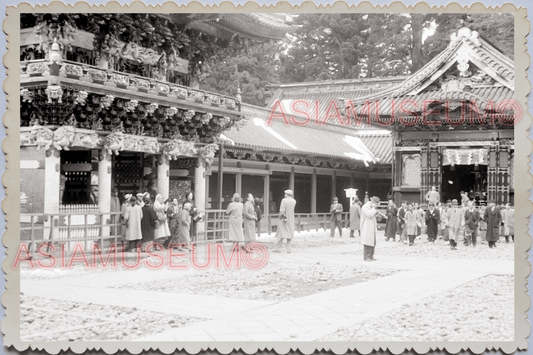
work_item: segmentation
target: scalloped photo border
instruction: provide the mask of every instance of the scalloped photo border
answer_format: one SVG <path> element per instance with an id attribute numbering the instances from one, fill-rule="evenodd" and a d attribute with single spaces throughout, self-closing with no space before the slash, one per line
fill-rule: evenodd
<path id="1" fill-rule="evenodd" d="M 515 229 L 517 235 L 529 235 L 528 224 L 533 206 L 529 199 L 529 191 L 532 187 L 532 177 L 529 171 L 529 157 L 532 151 L 532 142 L 528 137 L 532 119 L 527 107 L 527 98 L 531 90 L 531 85 L 527 78 L 527 69 L 530 63 L 530 57 L 527 52 L 526 40 L 530 27 L 526 9 L 508 3 L 498 7 L 487 7 L 479 2 L 467 7 L 454 2 L 444 6 L 431 6 L 426 3 L 419 3 L 414 6 L 407 6 L 400 2 L 394 2 L 386 6 L 375 6 L 368 2 L 352 5 L 340 1 L 330 5 L 316 5 L 310 0 L 297 5 L 279 1 L 276 6 L 259 4 L 252 2 L 237 6 L 225 0 L 218 5 L 204 5 L 195 1 L 183 6 L 169 1 L 156 6 L 137 1 L 124 5 L 114 1 L 103 5 L 91 5 L 83 1 L 67 5 L 56 0 L 46 5 L 31 5 L 27 3 L 7 7 L 3 28 L 7 36 L 7 51 L 4 57 L 4 64 L 7 69 L 7 77 L 3 84 L 7 101 L 7 109 L 3 117 L 7 137 L 3 140 L 3 147 L 6 158 L 6 170 L 1 178 L 7 193 L 2 205 L 6 221 L 6 231 L 2 239 L 7 251 L 2 266 L 6 280 L 6 290 L 2 296 L 2 303 L 5 308 L 5 317 L 1 323 L 4 345 L 22 351 L 29 349 L 42 349 L 50 353 L 69 349 L 77 354 L 89 349 L 103 351 L 110 354 L 125 349 L 132 353 L 138 353 L 152 349 L 167 353 L 177 350 L 193 353 L 211 349 L 224 353 L 240 350 L 251 353 L 267 349 L 283 354 L 296 350 L 308 355 L 316 351 L 330 350 L 338 354 L 355 350 L 364 354 L 380 349 L 398 353 L 408 350 L 413 350 L 420 354 L 435 350 L 444 350 L 453 354 L 467 350 L 477 354 L 495 348 L 507 353 L 528 349 L 528 338 L 531 328 L 526 312 L 530 306 L 530 298 L 527 292 L 527 279 L 532 267 L 527 259 L 532 238 L 518 237 L 515 242 L 515 340 L 510 342 L 325 342 L 162 342 L 24 342 L 20 340 L 20 269 L 11 269 L 20 241 L 19 233 L 20 217 L 20 122 L 19 101 L 20 93 L 19 68 L 20 14 L 24 12 L 49 13 L 134 12 L 138 13 L 245 12 L 293 13 L 312 12 L 349 12 L 368 13 L 391 12 L 436 13 L 440 12 L 459 13 L 513 13 L 515 17 L 514 31 L 515 51 L 515 100 L 521 105 L 524 115 L 515 127 Z"/>

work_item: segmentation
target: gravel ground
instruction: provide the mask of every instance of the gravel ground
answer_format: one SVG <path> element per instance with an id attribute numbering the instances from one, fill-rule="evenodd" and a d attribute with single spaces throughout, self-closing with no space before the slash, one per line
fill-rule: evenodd
<path id="1" fill-rule="evenodd" d="M 123 307 L 97 305 L 84 303 L 44 299 L 21 295 L 21 340 L 38 341 L 71 341 L 132 340 L 172 328 L 183 327 L 204 320 L 199 318 L 179 316 L 152 312 Z"/>
<path id="2" fill-rule="evenodd" d="M 512 341 L 514 337 L 514 280 L 512 276 L 504 276 L 490 275 L 473 281 L 415 304 L 408 304 L 385 315 L 365 321 L 356 325 L 341 328 L 336 332 L 320 339 L 330 341 L 461 341 Z"/>
<path id="3" fill-rule="evenodd" d="M 234 269 L 215 270 L 192 274 L 186 274 L 177 278 L 140 283 L 134 283 L 118 286 L 118 288 L 129 289 L 137 289 L 180 293 L 201 294 L 244 299 L 259 300 L 284 301 L 317 293 L 394 274 L 398 270 L 368 268 L 360 267 L 332 265 L 325 265 L 318 262 L 311 264 L 279 263 L 271 261 L 261 270 L 251 270 L 246 268 Z"/>

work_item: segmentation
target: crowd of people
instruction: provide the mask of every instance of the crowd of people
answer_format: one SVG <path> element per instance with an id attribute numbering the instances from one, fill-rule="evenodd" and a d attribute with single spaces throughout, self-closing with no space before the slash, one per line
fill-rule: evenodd
<path id="1" fill-rule="evenodd" d="M 126 252 L 141 251 L 146 252 L 149 245 L 156 250 L 162 250 L 166 248 L 173 248 L 190 250 L 192 242 L 196 241 L 196 224 L 201 218 L 193 202 L 193 192 L 188 192 L 185 200 L 180 203 L 177 197 L 165 200 L 161 194 L 157 194 L 153 200 L 149 192 L 139 193 L 135 196 L 127 193 L 124 197 L 124 203 L 118 208 L 119 203 L 117 189 L 112 189 L 111 212 L 120 212 L 120 221 L 116 221 L 116 215 L 112 217 L 113 225 L 121 224 L 121 231 L 111 230 L 123 236 L 127 243 Z"/>
<path id="2" fill-rule="evenodd" d="M 372 213 L 377 219 L 386 218 L 385 237 L 386 242 L 390 240 L 404 243 L 413 246 L 416 239 L 420 239 L 424 228 L 427 235 L 428 243 L 435 244 L 436 239 L 441 238 L 453 250 L 457 250 L 458 242 L 462 241 L 465 246 L 477 246 L 478 238 L 484 245 L 485 241 L 491 249 L 499 242 L 502 235 L 508 244 L 511 238 L 514 242 L 514 208 L 508 203 L 502 206 L 497 206 L 495 202 L 491 201 L 485 206 L 478 205 L 465 194 L 461 194 L 461 204 L 455 199 L 449 200 L 444 203 L 440 201 L 440 196 L 434 185 L 425 197 L 428 207 L 425 211 L 419 204 L 402 201 L 399 209 L 390 198 L 384 216 L 377 211 L 380 199 L 374 198 L 377 202 L 373 207 Z M 357 198 L 350 208 L 350 220 L 351 238 L 358 229 L 360 235 L 364 236 L 363 226 L 365 215 L 360 203 Z M 332 237 L 336 226 L 332 224 Z"/>

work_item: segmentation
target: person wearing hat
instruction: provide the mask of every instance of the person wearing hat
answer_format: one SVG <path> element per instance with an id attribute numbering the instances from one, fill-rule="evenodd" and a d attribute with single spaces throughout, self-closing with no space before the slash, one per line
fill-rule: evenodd
<path id="1" fill-rule="evenodd" d="M 120 233 L 120 229 L 116 227 L 119 222 L 119 216 L 121 216 L 117 213 L 121 212 L 121 207 L 120 200 L 118 196 L 118 191 L 114 186 L 111 190 L 110 209 L 110 213 L 116 213 L 111 215 L 111 230 L 110 228 L 111 235 L 114 235 Z"/>
<path id="2" fill-rule="evenodd" d="M 331 232 L 330 237 L 334 237 L 335 233 L 335 229 L 338 228 L 339 232 L 339 236 L 342 237 L 342 223 L 341 219 L 342 219 L 343 208 L 342 204 L 338 203 L 338 198 L 334 196 L 332 205 L 330 207 L 330 213 L 332 214 L 331 219 Z"/>
<path id="3" fill-rule="evenodd" d="M 500 237 L 500 233 L 501 215 L 500 210 L 496 207 L 494 202 L 492 200 L 488 205 L 488 206 L 485 210 L 484 215 L 484 219 L 487 224 L 487 229 L 485 238 L 488 243 L 490 248 L 496 247 L 496 243 Z"/>
<path id="4" fill-rule="evenodd" d="M 458 201 L 455 199 L 453 199 L 451 204 L 452 206 L 448 212 L 448 234 L 450 243 L 450 247 L 453 251 L 457 249 L 457 242 L 460 234 L 461 228 L 463 228 L 465 222 L 464 219 L 464 214 L 461 208 L 459 208 Z"/>
<path id="5" fill-rule="evenodd" d="M 139 244 L 142 239 L 142 235 L 141 222 L 143 215 L 142 209 L 138 203 L 138 201 L 134 196 L 130 200 L 131 206 L 127 209 L 125 214 L 126 232 L 126 239 L 128 242 L 127 251 L 131 252 L 138 248 Z"/>
<path id="6" fill-rule="evenodd" d="M 353 203 L 350 207 L 349 214 L 350 212 L 350 238 L 354 238 L 354 231 L 358 231 L 359 236 L 361 236 L 360 230 L 360 226 L 361 208 L 359 199 L 356 195 Z"/>
<path id="7" fill-rule="evenodd" d="M 385 213 L 388 218 L 386 223 L 385 234 L 386 242 L 390 239 L 395 240 L 397 229 L 397 219 L 398 209 L 394 203 L 393 199 L 391 196 L 388 200 L 388 205 Z"/>
<path id="8" fill-rule="evenodd" d="M 279 252 L 284 239 L 288 240 L 287 241 L 287 253 L 291 253 L 291 241 L 294 236 L 294 232 L 295 218 L 294 213 L 296 201 L 293 197 L 293 191 L 289 189 L 284 191 L 284 197 L 280 204 L 279 221 L 276 234 L 278 241 L 276 245 L 273 250 L 273 252 Z"/>
<path id="9" fill-rule="evenodd" d="M 377 236 L 377 221 L 376 217 L 379 213 L 377 207 L 379 204 L 380 200 L 378 197 L 374 196 L 362 207 L 361 212 L 361 232 L 362 242 L 364 246 L 364 254 L 363 256 L 365 261 L 372 261 L 377 259 L 374 259 L 374 254 Z"/>
<path id="10" fill-rule="evenodd" d="M 429 202 L 428 209 L 425 213 L 425 220 L 427 228 L 428 242 L 434 244 L 438 234 L 438 227 L 440 220 L 440 215 L 439 211 L 435 206 L 435 202 Z"/>

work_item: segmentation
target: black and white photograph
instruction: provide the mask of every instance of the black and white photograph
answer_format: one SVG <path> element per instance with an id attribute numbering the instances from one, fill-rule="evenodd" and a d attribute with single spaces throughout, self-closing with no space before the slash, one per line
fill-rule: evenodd
<path id="1" fill-rule="evenodd" d="M 530 244 L 525 222 L 515 231 L 515 212 L 525 221 L 528 187 L 514 189 L 523 177 L 516 175 L 515 131 L 528 120 L 521 94 L 515 96 L 516 21 L 526 21 L 523 13 L 507 10 L 479 12 L 222 12 L 107 11 L 71 10 L 62 13 L 44 9 L 15 13 L 20 47 L 19 61 L 20 103 L 16 108 L 20 125 L 11 130 L 20 136 L 20 211 L 20 238 L 11 250 L 8 271 L 19 274 L 19 294 L 18 343 L 27 345 L 161 342 L 217 344 L 221 342 L 265 344 L 277 343 L 345 344 L 400 342 L 438 344 L 514 344 L 514 350 L 528 347 L 523 334 L 516 336 L 524 308 L 517 308 L 517 296 L 527 275 L 515 265 Z"/>

